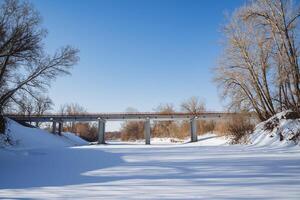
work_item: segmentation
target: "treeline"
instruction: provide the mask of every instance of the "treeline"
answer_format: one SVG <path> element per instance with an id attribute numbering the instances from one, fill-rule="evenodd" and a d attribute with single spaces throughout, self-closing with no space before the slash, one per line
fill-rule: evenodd
<path id="1" fill-rule="evenodd" d="M 154 121 L 151 127 L 151 137 L 163 137 L 180 138 L 184 138 L 188 136 L 190 131 L 190 123 L 187 121 L 175 121 Z M 205 102 L 197 97 L 191 97 L 183 102 L 180 106 L 180 110 L 176 110 L 172 104 L 162 104 L 157 107 L 153 110 L 156 112 L 163 113 L 173 113 L 177 111 L 192 113 L 204 112 L 206 109 Z M 121 140 L 129 140 L 144 139 L 144 121 L 129 121 L 124 123 L 123 124 L 121 130 Z M 207 122 L 202 121 L 201 125 L 207 124 Z M 137 110 L 133 110 L 131 111 L 137 112 Z M 214 123 L 212 122 L 208 123 L 210 124 Z M 202 128 L 197 130 L 203 130 Z M 200 126 L 199 122 L 198 126 Z"/>
<path id="2" fill-rule="evenodd" d="M 213 133 L 219 136 L 226 136 L 230 138 L 232 143 L 247 143 L 247 136 L 253 131 L 254 127 L 254 123 L 249 117 L 246 113 L 242 113 L 232 118 L 214 121 L 212 120 L 197 120 L 197 135 L 201 135 L 207 133 Z M 190 137 L 190 122 L 187 120 L 175 121 L 154 121 L 151 127 L 151 137 L 165 138 L 170 138 L 185 139 Z M 155 110 L 156 112 L 165 113 L 173 113 L 178 111 L 192 113 L 202 112 L 206 111 L 205 103 L 196 97 L 191 97 L 191 98 L 183 102 L 180 107 L 180 110 L 176 110 L 172 104 L 167 104 L 158 106 Z M 144 139 L 144 121 L 129 121 L 124 123 L 121 129 L 121 140 L 127 141 L 132 140 Z"/>
<path id="3" fill-rule="evenodd" d="M 64 122 L 63 125 L 63 132 L 70 132 L 75 134 L 88 141 L 92 142 L 97 141 L 98 137 L 98 124 L 94 122 L 88 122 L 90 123 L 84 122 Z M 60 106 L 59 111 L 58 113 L 62 115 L 67 115 L 82 114 L 87 113 L 87 111 L 84 107 L 79 105 L 80 104 L 72 103 L 68 103 L 70 104 L 65 104 Z"/>
<path id="4" fill-rule="evenodd" d="M 190 126 L 188 121 L 177 122 L 171 121 L 156 121 L 152 127 L 152 137 L 163 137 L 184 138 L 189 135 Z M 92 123 L 78 122 L 65 122 L 63 125 L 63 131 L 67 132 L 71 132 L 89 141 L 97 141 L 98 137 L 98 124 L 93 122 Z M 140 121 L 127 121 L 129 122 L 124 122 L 120 130 L 120 134 L 116 133 L 111 133 L 106 135 L 114 139 L 130 140 L 143 139 L 144 137 L 144 123 Z M 196 97 L 191 97 L 182 103 L 180 107 L 180 111 L 193 113 L 202 112 L 206 110 L 205 101 Z M 71 103 L 60 106 L 58 113 L 63 115 L 72 114 L 82 114 L 87 113 L 87 110 L 83 107 L 75 103 Z M 207 122 L 203 121 L 198 124 L 200 132 L 198 133 L 210 132 L 215 126 L 215 122 Z M 166 105 L 161 105 L 154 109 L 154 111 L 164 113 L 170 113 L 177 112 L 172 104 L 164 104 Z M 136 112 L 138 111 L 132 108 L 125 111 L 126 112 Z M 18 111 L 23 113 L 23 108 Z M 50 123 L 48 129 L 51 130 L 51 126 Z"/>
<path id="5" fill-rule="evenodd" d="M 224 45 L 224 49 L 219 66 L 215 69 L 215 80 L 218 84 L 223 94 L 227 99 L 229 109 L 239 111 L 243 110 L 256 112 L 260 120 L 266 120 L 278 112 L 289 109 L 298 112 L 300 111 L 300 94 L 299 47 L 300 43 L 299 38 L 299 28 L 300 6 L 295 4 L 293 0 L 257 0 L 250 1 L 244 6 L 238 9 L 230 16 L 227 24 L 223 27 L 223 31 L 225 38 Z"/>

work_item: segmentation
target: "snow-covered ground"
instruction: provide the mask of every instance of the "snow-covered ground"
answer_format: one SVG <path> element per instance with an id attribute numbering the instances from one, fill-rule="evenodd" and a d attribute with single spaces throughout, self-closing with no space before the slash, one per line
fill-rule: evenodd
<path id="1" fill-rule="evenodd" d="M 0 199 L 118 199 L 296 199 L 300 199 L 300 146 L 288 147 L 279 146 L 237 145 L 227 145 L 225 139 L 209 134 L 199 137 L 198 143 L 166 144 L 166 138 L 158 142 L 156 138 L 151 142 L 156 144 L 147 146 L 143 144 L 135 143 L 135 145 L 117 142 L 113 145 L 90 145 L 71 147 L 67 145 L 56 145 L 51 146 L 37 145 L 32 148 L 28 148 L 27 143 L 21 143 L 24 147 L 0 149 Z M 56 138 L 46 136 L 36 141 L 43 143 L 44 138 L 54 145 Z"/>

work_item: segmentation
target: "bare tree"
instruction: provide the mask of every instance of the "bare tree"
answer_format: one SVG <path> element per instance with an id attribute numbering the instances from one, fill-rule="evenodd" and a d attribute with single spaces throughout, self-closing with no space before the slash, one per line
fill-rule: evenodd
<path id="1" fill-rule="evenodd" d="M 140 121 L 127 121 L 123 123 L 121 129 L 121 139 L 125 141 L 132 140 L 140 139 L 144 138 L 144 122 Z M 137 113 L 138 111 L 137 109 L 132 107 L 128 107 L 125 111 L 127 113 Z"/>
<path id="2" fill-rule="evenodd" d="M 87 112 L 87 110 L 82 106 L 76 103 L 68 103 L 70 104 L 65 104 L 60 106 L 59 111 L 60 114 L 63 115 L 68 115 L 83 114 Z M 73 132 L 74 133 L 79 133 L 79 134 L 81 133 L 77 131 L 77 127 L 78 127 L 80 123 L 76 122 L 65 122 L 64 125 L 65 131 Z"/>
<path id="3" fill-rule="evenodd" d="M 179 130 L 178 124 L 173 121 L 158 121 L 154 122 L 153 130 L 152 132 L 154 137 L 176 137 L 177 134 Z M 157 112 L 164 113 L 162 114 L 167 114 L 174 113 L 175 111 L 174 106 L 171 104 L 161 104 L 154 110 Z"/>
<path id="4" fill-rule="evenodd" d="M 38 115 L 42 115 L 49 111 L 53 109 L 52 106 L 53 106 L 53 102 L 48 96 L 44 97 L 45 96 L 39 96 L 36 100 L 34 106 L 35 110 L 34 108 L 34 114 Z"/>
<path id="5" fill-rule="evenodd" d="M 42 115 L 46 113 L 48 111 L 52 110 L 53 103 L 51 99 L 49 97 L 41 96 L 36 97 L 38 98 L 33 98 L 30 96 L 23 95 L 21 100 L 17 102 L 16 101 L 16 105 L 15 112 L 16 112 L 20 114 L 27 115 Z"/>
<path id="6" fill-rule="evenodd" d="M 41 27 L 41 19 L 39 13 L 34 9 L 32 5 L 27 2 L 15 0 L 5 0 L 0 7 L 0 112 L 2 113 L 6 106 L 7 106 L 20 101 L 24 94 L 36 98 L 40 91 L 44 91 L 49 87 L 52 80 L 61 75 L 69 74 L 70 69 L 78 60 L 78 50 L 68 46 L 59 49 L 54 55 L 50 56 L 44 51 L 43 40 L 46 35 L 46 30 Z"/>
<path id="7" fill-rule="evenodd" d="M 24 115 L 29 115 L 27 116 L 34 115 L 42 115 L 51 110 L 52 110 L 53 103 L 51 99 L 48 97 L 47 97 L 40 95 L 36 98 L 33 98 L 33 97 L 29 95 L 23 94 L 21 99 L 17 101 L 14 102 L 14 106 L 10 107 L 10 111 L 13 113 L 16 113 Z M 36 126 L 39 126 L 39 124 L 40 123 L 36 122 Z"/>
<path id="8" fill-rule="evenodd" d="M 239 110 L 254 110 L 261 120 L 265 120 L 279 111 L 283 109 L 288 109 L 299 110 L 299 95 L 298 97 L 299 77 L 298 60 L 299 54 L 296 47 L 299 43 L 296 31 L 299 27 L 298 20 L 300 9 L 292 6 L 291 1 L 271 0 L 257 0 L 235 11 L 231 17 L 229 23 L 224 27 L 225 43 L 225 50 L 220 63 L 216 70 L 215 80 L 222 90 L 223 94 L 229 101 L 229 108 Z"/>
<path id="9" fill-rule="evenodd" d="M 161 104 L 154 109 L 154 111 L 166 114 L 170 114 L 175 112 L 175 110 L 174 105 L 170 103 L 165 103 L 167 104 Z"/>
<path id="10" fill-rule="evenodd" d="M 121 139 L 125 141 L 131 140 L 142 139 L 144 138 L 144 123 L 140 121 L 128 121 L 122 124 L 121 133 Z"/>
<path id="11" fill-rule="evenodd" d="M 16 109 L 15 109 L 18 114 L 25 115 L 29 115 L 29 116 L 33 114 L 34 114 L 34 103 L 32 98 L 27 95 L 23 94 L 22 99 L 21 101 L 17 101 L 15 102 L 16 104 Z"/>
<path id="12" fill-rule="evenodd" d="M 192 97 L 184 101 L 181 105 L 181 110 L 185 112 L 194 113 L 202 112 L 206 110 L 205 108 L 205 104 L 204 100 L 201 100 L 197 97 Z"/>
<path id="13" fill-rule="evenodd" d="M 300 89 L 299 52 L 298 50 L 299 46 L 299 28 L 300 6 L 295 4 L 290 0 L 260 0 L 246 8 L 242 18 L 246 21 L 254 23 L 258 27 L 267 29 L 268 35 L 273 42 L 272 55 L 271 55 L 277 70 L 276 82 L 277 90 L 277 95 L 275 100 L 280 104 L 280 108 L 291 109 L 299 111 L 300 107 Z"/>

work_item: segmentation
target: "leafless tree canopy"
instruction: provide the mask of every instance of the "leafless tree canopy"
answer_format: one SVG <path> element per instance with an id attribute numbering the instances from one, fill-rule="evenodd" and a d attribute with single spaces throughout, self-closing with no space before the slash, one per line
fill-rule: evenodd
<path id="1" fill-rule="evenodd" d="M 241 8 L 237 9 L 232 15 L 228 23 L 223 30 L 225 37 L 225 49 L 219 65 L 216 69 L 216 74 L 215 79 L 223 93 L 229 102 L 229 109 L 246 110 L 254 110 L 260 119 L 264 120 L 282 110 L 291 109 L 299 112 L 300 106 L 300 92 L 299 85 L 300 81 L 299 66 L 299 25 L 300 9 L 299 5 L 295 5 L 291 0 L 255 0 Z"/>
<path id="2" fill-rule="evenodd" d="M 63 131 L 66 132 L 71 132 L 79 136 L 88 141 L 95 141 L 97 140 L 97 136 L 98 130 L 97 123 L 91 122 L 90 123 L 86 122 L 64 122 L 63 125 Z M 67 115 L 82 114 L 87 113 L 87 109 L 82 106 L 76 103 L 66 103 L 68 104 L 61 105 L 58 112 L 63 115 Z"/>
<path id="3" fill-rule="evenodd" d="M 86 109 L 82 106 L 76 103 L 69 103 L 67 104 L 61 105 L 59 109 L 59 114 L 65 115 L 69 115 L 82 114 L 87 113 Z M 64 125 L 65 130 L 70 132 L 77 133 L 77 126 L 78 122 L 65 122 Z"/>
<path id="4" fill-rule="evenodd" d="M 157 136 L 166 137 L 174 137 L 174 136 L 178 131 L 179 128 L 177 123 L 173 121 L 155 121 L 153 126 L 153 130 L 152 131 L 153 137 L 159 137 Z M 167 114 L 176 112 L 174 106 L 171 104 L 160 104 L 155 110 L 156 112 L 165 113 Z"/>
<path id="5" fill-rule="evenodd" d="M 52 110 L 53 103 L 51 99 L 48 97 L 43 96 L 39 96 L 35 99 L 30 96 L 23 95 L 21 101 L 15 103 L 17 104 L 16 109 L 16 113 L 22 114 L 25 115 L 33 115 L 31 114 L 38 115 L 42 115 L 51 110 Z"/>
<path id="6" fill-rule="evenodd" d="M 45 90 L 49 87 L 52 80 L 61 75 L 69 74 L 70 69 L 78 60 L 78 50 L 68 46 L 60 48 L 54 55 L 48 55 L 45 51 L 43 44 L 43 40 L 46 35 L 46 30 L 41 27 L 41 19 L 39 13 L 28 2 L 15 0 L 6 0 L 1 4 L 0 11 L 0 111 L 3 112 L 8 105 L 18 103 L 25 94 L 37 99 L 41 91 Z"/>
<path id="7" fill-rule="evenodd" d="M 196 97 L 192 97 L 182 103 L 181 106 L 182 111 L 184 112 L 197 113 L 202 112 L 206 110 L 205 107 L 205 102 Z"/>

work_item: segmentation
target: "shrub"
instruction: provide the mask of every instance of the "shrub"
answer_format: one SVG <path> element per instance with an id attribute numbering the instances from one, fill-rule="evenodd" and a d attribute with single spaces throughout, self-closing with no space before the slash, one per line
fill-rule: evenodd
<path id="1" fill-rule="evenodd" d="M 155 122 L 153 127 L 152 136 L 155 137 L 165 137 L 178 138 L 182 138 L 184 137 L 183 135 L 185 134 L 181 134 L 180 127 L 176 122 L 170 121 L 158 121 L 160 122 Z"/>
<path id="2" fill-rule="evenodd" d="M 299 119 L 300 117 L 300 113 L 299 112 L 289 111 L 291 112 L 287 112 L 284 117 L 287 119 Z"/>
<path id="3" fill-rule="evenodd" d="M 295 132 L 294 135 L 289 139 L 292 141 L 296 144 L 299 144 L 300 140 L 300 130 L 297 130 L 296 134 Z"/>
<path id="4" fill-rule="evenodd" d="M 238 115 L 229 120 L 227 126 L 227 131 L 231 140 L 231 143 L 234 144 L 247 143 L 249 135 L 253 132 L 254 128 L 254 126 L 251 122 L 250 119 L 242 115 Z"/>
<path id="5" fill-rule="evenodd" d="M 144 137 L 144 122 L 133 121 L 129 121 L 129 122 L 124 123 L 121 130 L 121 140 L 126 141 L 130 140 L 143 139 Z"/>
<path id="6" fill-rule="evenodd" d="M 228 126 L 229 120 L 223 119 L 219 120 L 218 120 L 215 125 L 214 132 L 215 133 L 220 136 L 224 136 L 228 135 Z"/>
<path id="7" fill-rule="evenodd" d="M 279 126 L 279 120 L 276 116 L 275 118 L 268 120 L 264 125 L 264 129 L 266 130 L 271 131 L 275 128 Z"/>
<path id="8" fill-rule="evenodd" d="M 198 135 L 204 134 L 209 132 L 213 132 L 215 128 L 216 124 L 216 122 L 212 120 L 209 121 L 201 120 L 199 121 L 198 121 L 197 125 Z"/>

